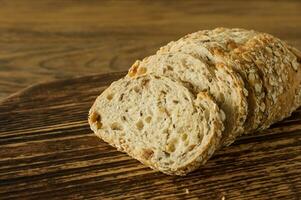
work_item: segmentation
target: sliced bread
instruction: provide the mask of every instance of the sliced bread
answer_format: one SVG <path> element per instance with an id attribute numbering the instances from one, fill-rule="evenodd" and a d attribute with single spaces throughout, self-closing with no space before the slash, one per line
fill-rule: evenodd
<path id="1" fill-rule="evenodd" d="M 186 87 L 196 94 L 202 91 L 206 91 L 213 95 L 220 108 L 226 113 L 225 130 L 223 133 L 222 143 L 228 145 L 232 143 L 238 135 L 242 133 L 247 114 L 247 103 L 246 96 L 243 91 L 244 89 L 244 84 L 240 77 L 234 73 L 224 65 L 212 65 L 206 63 L 202 58 L 181 52 L 167 52 L 155 55 L 146 58 L 141 61 L 136 61 L 129 71 L 128 76 L 135 77 L 146 73 L 150 73 L 169 77 L 173 79 L 181 81 Z"/>
<path id="2" fill-rule="evenodd" d="M 180 51 L 200 57 L 216 66 L 220 65 L 224 65 L 232 69 L 232 74 L 239 74 L 244 81 L 244 85 L 248 93 L 248 108 L 247 119 L 244 125 L 244 132 L 247 133 L 251 132 L 257 128 L 260 124 L 264 115 L 265 107 L 264 100 L 265 94 L 263 88 L 263 82 L 261 77 L 255 64 L 246 60 L 244 55 L 236 54 L 235 50 L 246 43 L 251 38 L 255 36 L 258 32 L 239 29 L 216 28 L 218 29 L 201 31 L 187 35 L 175 42 L 171 42 L 159 50 L 156 54 L 161 54 L 167 52 L 178 52 Z M 233 137 L 238 136 L 235 133 Z"/>

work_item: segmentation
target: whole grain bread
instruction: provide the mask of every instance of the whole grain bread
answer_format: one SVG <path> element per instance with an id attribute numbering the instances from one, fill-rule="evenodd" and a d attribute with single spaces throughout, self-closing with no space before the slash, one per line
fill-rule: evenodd
<path id="1" fill-rule="evenodd" d="M 98 97 L 91 108 L 89 114 L 89 123 L 93 131 L 101 138 L 119 150 L 127 153 L 146 165 L 167 174 L 184 175 L 196 169 L 210 158 L 214 152 L 222 146 L 230 145 L 242 132 L 249 133 L 267 128 L 272 124 L 288 116 L 301 105 L 301 52 L 288 44 L 271 35 L 250 30 L 218 28 L 213 30 L 205 30 L 190 34 L 161 48 L 156 54 L 136 62 L 131 68 L 127 76 L 115 82 Z"/>
<path id="2" fill-rule="evenodd" d="M 149 74 L 144 76 L 138 77 L 133 79 L 126 77 L 114 83 L 97 98 L 89 113 L 89 122 L 93 131 L 101 138 L 119 150 L 127 153 L 151 168 L 159 170 L 164 173 L 169 174 L 184 175 L 189 172 L 196 169 L 210 158 L 219 145 L 223 128 L 223 120 L 225 116 L 207 92 L 202 92 L 195 96 L 179 82 L 166 77 Z"/>

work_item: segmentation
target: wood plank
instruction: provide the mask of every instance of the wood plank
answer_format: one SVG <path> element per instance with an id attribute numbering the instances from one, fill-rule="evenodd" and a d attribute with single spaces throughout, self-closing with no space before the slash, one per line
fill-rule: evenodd
<path id="1" fill-rule="evenodd" d="M 87 123 L 87 112 L 97 95 L 113 81 L 123 76 L 126 72 L 100 75 L 88 76 L 36 85 L 28 88 L 0 102 L 0 199 L 136 199 L 152 198 L 157 199 L 223 199 L 280 199 L 301 199 L 301 109 L 297 110 L 290 118 L 274 125 L 269 129 L 260 133 L 241 137 L 232 145 L 220 151 L 201 169 L 184 177 L 168 176 L 150 169 L 123 153 L 117 151 L 93 135 Z"/>
<path id="2" fill-rule="evenodd" d="M 221 0 L 157 1 L 100 1 L 92 0 L 88 1 L 70 0 L 61 1 L 53 0 L 0 0 L 0 99 L 27 86 L 41 81 L 75 77 L 81 75 L 127 70 L 135 60 L 152 54 L 161 46 L 186 34 L 202 29 L 211 29 L 219 26 L 255 29 L 273 34 L 301 49 L 301 22 L 300 17 L 301 1 L 297 0 L 286 1 L 262 0 L 249 1 L 239 0 L 229 0 L 225 2 Z"/>

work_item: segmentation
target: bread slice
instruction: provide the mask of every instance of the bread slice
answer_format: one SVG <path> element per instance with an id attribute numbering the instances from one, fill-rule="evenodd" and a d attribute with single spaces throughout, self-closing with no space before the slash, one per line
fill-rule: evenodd
<path id="1" fill-rule="evenodd" d="M 219 107 L 226 113 L 225 130 L 223 133 L 222 143 L 228 145 L 232 143 L 238 135 L 242 133 L 247 114 L 247 103 L 246 96 L 243 91 L 244 87 L 244 84 L 239 75 L 238 76 L 224 65 L 210 65 L 205 63 L 202 58 L 192 56 L 192 55 L 180 52 L 165 52 L 160 54 L 154 55 L 146 58 L 141 61 L 136 61 L 129 71 L 129 76 L 134 77 L 146 73 L 150 73 L 162 76 L 166 76 L 176 80 L 180 80 L 187 87 L 191 89 L 194 93 L 198 93 L 202 91 L 207 91 L 214 97 Z"/>
<path id="2" fill-rule="evenodd" d="M 126 77 L 115 82 L 97 98 L 89 113 L 89 123 L 95 134 L 111 145 L 135 158 L 146 165 L 170 175 L 184 175 L 196 169 L 207 161 L 212 155 L 219 144 L 223 127 L 224 114 L 210 96 L 204 92 L 199 93 L 196 97 L 185 87 L 179 82 L 166 77 L 149 74 L 132 79 Z"/>
<path id="3" fill-rule="evenodd" d="M 248 108 L 247 119 L 244 125 L 244 132 L 247 133 L 251 132 L 256 129 L 260 124 L 264 115 L 265 107 L 264 101 L 265 95 L 263 88 L 263 82 L 258 70 L 254 63 L 251 61 L 246 60 L 244 55 L 236 54 L 235 50 L 246 43 L 251 38 L 255 36 L 258 32 L 241 29 L 236 29 L 216 28 L 218 29 L 201 31 L 187 35 L 175 42 L 172 42 L 161 48 L 157 53 L 158 54 L 169 52 L 177 52 L 181 51 L 196 56 L 201 57 L 216 66 L 223 64 L 223 65 L 227 66 L 233 70 L 232 74 L 239 74 L 244 81 L 246 90 L 248 91 Z M 235 133 L 233 137 L 238 136 Z"/>

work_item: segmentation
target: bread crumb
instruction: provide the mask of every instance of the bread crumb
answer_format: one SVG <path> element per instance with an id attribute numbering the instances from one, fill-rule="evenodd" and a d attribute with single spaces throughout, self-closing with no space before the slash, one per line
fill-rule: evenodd
<path id="1" fill-rule="evenodd" d="M 137 70 L 140 63 L 140 60 L 139 60 L 135 61 L 135 62 L 130 69 L 129 68 L 128 75 L 131 77 L 133 77 L 137 74 Z"/>
<path id="2" fill-rule="evenodd" d="M 189 194 L 189 189 L 186 188 L 185 191 L 186 194 Z"/>
<path id="3" fill-rule="evenodd" d="M 146 73 L 147 69 L 143 67 L 138 67 L 137 71 L 137 75 L 141 75 Z"/>
<path id="4" fill-rule="evenodd" d="M 226 199 L 225 196 L 222 196 L 221 200 L 225 200 Z"/>

